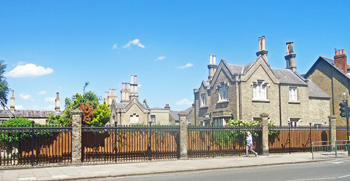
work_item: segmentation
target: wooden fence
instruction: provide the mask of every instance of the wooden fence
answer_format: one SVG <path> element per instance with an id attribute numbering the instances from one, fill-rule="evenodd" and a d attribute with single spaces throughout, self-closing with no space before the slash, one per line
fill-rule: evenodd
<path id="1" fill-rule="evenodd" d="M 83 153 L 83 162 L 117 162 L 134 161 L 156 159 L 174 159 L 178 157 L 179 127 L 167 126 L 138 127 L 124 126 L 117 126 L 119 127 L 101 128 L 86 128 L 83 131 L 82 141 Z"/>

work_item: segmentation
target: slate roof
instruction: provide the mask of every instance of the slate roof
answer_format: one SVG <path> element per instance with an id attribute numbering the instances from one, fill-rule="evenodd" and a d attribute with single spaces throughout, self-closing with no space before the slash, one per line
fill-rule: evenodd
<path id="1" fill-rule="evenodd" d="M 289 69 L 272 69 L 272 70 L 275 75 L 280 81 L 280 83 L 289 84 L 302 85 L 306 85 L 306 83 L 304 79 L 300 76 L 300 77 L 295 73 Z"/>
<path id="2" fill-rule="evenodd" d="M 170 110 L 170 115 L 174 120 L 179 121 L 179 118 L 178 113 L 182 112 L 186 112 L 189 113 L 192 109 L 192 107 L 188 108 L 186 110 L 182 111 L 174 111 Z"/>
<path id="3" fill-rule="evenodd" d="M 120 103 L 117 103 L 115 104 L 117 109 L 122 109 L 126 108 L 126 106 L 131 102 L 124 102 Z M 144 107 L 142 108 L 148 109 L 146 105 L 143 103 L 139 103 Z"/>
<path id="4" fill-rule="evenodd" d="M 328 98 L 328 99 L 330 98 L 322 89 L 318 87 L 315 83 L 308 79 L 309 91 L 309 97 L 314 98 Z"/>
<path id="5" fill-rule="evenodd" d="M 275 75 L 280 81 L 280 83 L 290 84 L 301 85 L 306 85 L 306 83 L 304 79 L 300 76 L 299 76 L 295 73 L 289 69 L 271 69 Z M 243 75 L 248 71 L 250 67 L 253 63 L 249 63 L 251 64 L 243 65 L 238 65 L 228 64 L 228 66 L 233 75 Z"/>
<path id="6" fill-rule="evenodd" d="M 334 60 L 329 58 L 320 56 L 320 58 L 324 60 L 337 70 L 342 74 L 348 78 L 349 80 L 350 78 L 350 76 L 342 71 L 342 70 L 338 68 L 335 64 Z M 347 69 L 349 69 L 349 64 L 348 67 Z"/>
<path id="7" fill-rule="evenodd" d="M 45 118 L 49 117 L 50 113 L 51 114 L 57 115 L 62 113 L 60 112 L 45 110 L 16 110 L 13 112 L 16 116 L 17 117 L 34 118 Z M 0 110 L 0 117 L 9 117 L 8 112 L 4 110 Z"/>

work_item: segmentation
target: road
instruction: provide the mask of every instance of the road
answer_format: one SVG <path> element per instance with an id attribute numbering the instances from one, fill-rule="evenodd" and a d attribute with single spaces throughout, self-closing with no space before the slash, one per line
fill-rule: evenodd
<path id="1" fill-rule="evenodd" d="M 269 181 L 281 180 L 286 181 L 305 181 L 328 180 L 350 180 L 350 160 L 339 159 L 330 161 L 306 163 L 300 164 L 295 164 L 267 166 L 248 167 L 244 168 L 225 169 L 201 171 L 186 172 L 163 174 L 146 175 L 125 177 L 95 179 L 93 180 L 108 181 L 114 180 L 123 181 L 164 181 L 162 180 L 173 181 L 177 180 L 186 181 L 213 181 L 233 180 L 256 181 L 264 180 Z"/>

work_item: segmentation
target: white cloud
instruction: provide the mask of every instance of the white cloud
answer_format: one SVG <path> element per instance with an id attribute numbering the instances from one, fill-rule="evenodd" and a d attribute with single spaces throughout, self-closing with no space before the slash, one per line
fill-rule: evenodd
<path id="1" fill-rule="evenodd" d="M 159 56 L 156 60 L 156 61 L 165 59 L 167 57 L 165 56 Z"/>
<path id="2" fill-rule="evenodd" d="M 115 43 L 112 48 L 113 49 L 117 49 L 118 47 L 117 43 L 116 45 Z"/>
<path id="3" fill-rule="evenodd" d="M 195 64 L 189 63 L 187 63 L 187 64 L 183 66 L 179 66 L 178 68 L 183 69 L 188 68 L 193 66 Z"/>
<path id="4" fill-rule="evenodd" d="M 31 95 L 27 94 L 20 93 L 20 97 L 25 100 L 30 100 L 31 99 Z"/>
<path id="5" fill-rule="evenodd" d="M 38 92 L 38 95 L 42 95 L 46 94 L 46 91 L 42 91 Z"/>
<path id="6" fill-rule="evenodd" d="M 17 65 L 14 69 L 7 73 L 5 73 L 5 76 L 18 78 L 19 77 L 35 77 L 42 76 L 44 75 L 53 73 L 53 69 L 49 68 L 45 68 L 41 66 L 38 66 L 34 64 L 28 63 L 30 64 L 21 65 Z"/>
<path id="7" fill-rule="evenodd" d="M 55 102 L 55 97 L 48 97 L 43 100 L 46 102 Z"/>
<path id="8" fill-rule="evenodd" d="M 142 48 L 144 48 L 146 47 L 142 44 L 141 44 L 139 39 L 135 39 L 131 41 L 129 41 L 125 46 L 124 44 L 123 48 L 128 48 L 132 45 L 135 45 Z"/>
<path id="9" fill-rule="evenodd" d="M 142 84 L 138 84 L 138 87 L 142 87 Z"/>
<path id="10" fill-rule="evenodd" d="M 192 105 L 192 101 L 191 103 L 187 98 L 185 98 L 181 100 L 177 102 L 176 101 L 176 105 Z"/>

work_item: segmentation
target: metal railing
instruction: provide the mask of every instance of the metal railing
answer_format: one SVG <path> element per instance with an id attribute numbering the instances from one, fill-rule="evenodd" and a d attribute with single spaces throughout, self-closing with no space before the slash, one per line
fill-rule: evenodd
<path id="1" fill-rule="evenodd" d="M 82 127 L 82 149 L 83 156 L 82 160 L 84 163 L 109 162 L 125 162 L 149 160 L 177 159 L 179 154 L 179 134 L 180 130 L 178 126 L 143 125 L 139 126 L 136 125 L 132 126 L 128 125 L 122 126 L 117 125 L 110 127 Z"/>
<path id="2" fill-rule="evenodd" d="M 188 126 L 188 157 L 192 158 L 209 157 L 225 156 L 240 155 L 245 154 L 245 134 L 248 130 L 253 133 L 253 142 L 254 144 L 253 149 L 260 148 L 256 151 L 261 152 L 260 147 L 261 147 L 261 140 L 252 132 L 261 133 L 262 127 L 232 127 L 200 126 Z"/>
<path id="3" fill-rule="evenodd" d="M 345 157 L 350 156 L 349 153 L 350 144 L 349 143 L 347 140 L 339 140 L 335 141 L 318 141 L 312 142 L 312 159 L 319 158 L 332 158 Z"/>
<path id="4" fill-rule="evenodd" d="M 0 125 L 0 167 L 30 166 L 71 164 L 72 151 L 70 142 L 71 142 L 71 127 L 53 127 L 49 125 L 34 125 L 34 121 L 31 127 L 8 127 Z"/>

